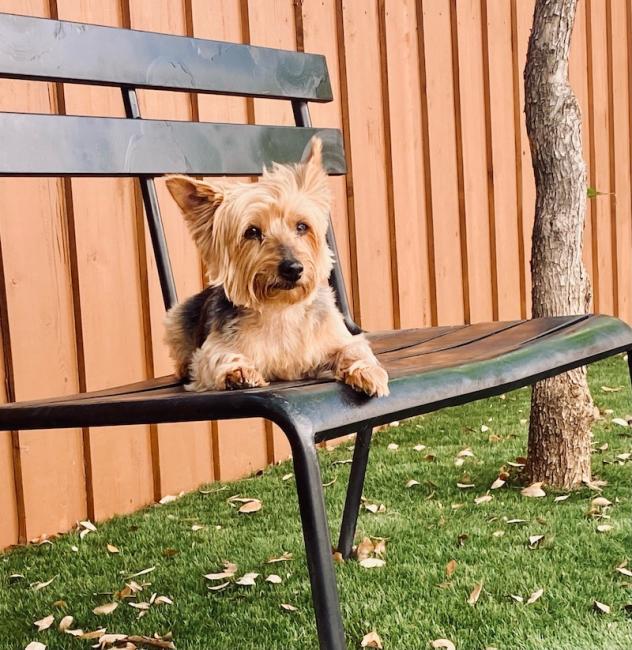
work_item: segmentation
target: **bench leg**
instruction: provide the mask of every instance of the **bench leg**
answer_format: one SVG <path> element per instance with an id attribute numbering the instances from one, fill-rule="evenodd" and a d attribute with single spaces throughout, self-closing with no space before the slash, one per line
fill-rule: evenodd
<path id="1" fill-rule="evenodd" d="M 326 515 L 320 468 L 314 443 L 310 436 L 290 436 L 300 512 L 318 634 L 320 650 L 345 650 L 346 647 L 332 555 L 332 549 Z"/>
<path id="2" fill-rule="evenodd" d="M 338 545 L 338 550 L 345 560 L 351 555 L 361 500 L 372 435 L 372 427 L 366 427 L 359 430 L 356 436 L 354 451 L 346 497 Z"/>

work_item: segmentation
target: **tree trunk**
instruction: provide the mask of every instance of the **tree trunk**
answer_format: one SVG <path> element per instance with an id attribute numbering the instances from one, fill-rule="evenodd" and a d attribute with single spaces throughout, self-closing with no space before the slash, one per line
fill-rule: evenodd
<path id="1" fill-rule="evenodd" d="M 577 0 L 536 0 L 525 70 L 525 111 L 536 185 L 536 199 L 531 261 L 533 317 L 546 317 L 587 313 L 590 301 L 590 283 L 583 265 L 582 254 L 587 192 L 586 169 L 582 154 L 581 110 L 568 82 L 568 56 Z M 532 393 L 526 476 L 530 482 L 541 481 L 556 487 L 571 488 L 590 478 L 590 427 L 593 420 L 593 406 L 584 367 L 538 383 Z"/>

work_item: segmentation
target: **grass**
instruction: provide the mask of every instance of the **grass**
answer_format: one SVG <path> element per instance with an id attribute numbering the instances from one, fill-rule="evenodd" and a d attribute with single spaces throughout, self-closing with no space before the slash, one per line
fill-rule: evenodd
<path id="1" fill-rule="evenodd" d="M 408 421 L 376 434 L 364 495 L 372 502 L 386 505 L 386 513 L 360 515 L 358 536 L 387 537 L 386 566 L 369 570 L 352 561 L 336 565 L 349 648 L 359 648 L 363 635 L 376 629 L 387 650 L 422 650 L 437 638 L 451 639 L 459 650 L 623 650 L 632 648 L 632 617 L 624 606 L 632 602 L 632 579 L 616 572 L 615 567 L 632 558 L 632 464 L 611 463 L 617 454 L 632 451 L 631 430 L 609 422 L 632 411 L 632 404 L 626 365 L 620 357 L 594 365 L 589 372 L 593 395 L 600 409 L 613 411 L 594 427 L 595 447 L 609 446 L 592 457 L 594 474 L 609 482 L 602 493 L 616 505 L 607 509 L 608 520 L 586 516 L 595 493 L 586 488 L 555 504 L 553 491 L 541 499 L 524 498 L 516 481 L 493 492 L 493 501 L 475 506 L 474 498 L 485 493 L 503 464 L 525 453 L 529 393 L 527 389 Z M 178 650 L 303 650 L 317 647 L 293 481 L 281 479 L 292 470 L 289 463 L 267 469 L 261 476 L 187 495 L 173 503 L 109 521 L 81 540 L 76 533 L 61 536 L 49 544 L 19 548 L 0 556 L 0 649 L 20 649 L 37 639 L 53 650 L 89 648 L 91 642 L 57 632 L 56 625 L 64 614 L 75 616 L 75 626 L 88 630 L 107 625 L 108 631 L 132 634 L 173 633 Z M 151 583 L 137 600 L 148 600 L 152 592 L 169 596 L 174 604 L 154 606 L 139 620 L 137 610 L 122 602 L 110 616 L 94 616 L 93 607 L 113 600 L 111 593 L 123 588 L 124 577 L 151 566 L 156 570 L 135 579 Z M 339 520 L 349 465 L 334 462 L 350 458 L 349 442 L 321 455 L 324 482 L 337 481 L 325 489 L 332 523 Z M 239 564 L 238 575 L 252 571 L 262 574 L 254 587 L 232 585 L 220 593 L 209 591 L 203 574 L 219 571 L 224 559 Z M 226 500 L 233 495 L 260 498 L 264 508 L 255 514 L 241 515 Z M 32 622 L 54 613 L 56 624 L 39 634 Z M 510 594 L 526 597 L 543 587 L 543 596 L 531 605 L 512 601 Z M 471 607 L 466 599 L 478 582 L 485 583 L 477 605 Z M 265 565 L 266 558 L 292 552 L 293 561 Z M 453 459 L 466 447 L 475 453 L 458 468 Z M 595 599 L 610 606 L 610 614 L 598 614 L 592 609 Z M 34 592 L 30 584 L 57 576 L 49 586 Z M 279 574 L 284 582 L 276 585 L 263 581 L 269 573 Z M 528 536 L 545 535 L 535 550 L 529 548 Z M 446 564 L 453 559 L 458 564 L 450 580 L 446 576 Z M 458 489 L 457 482 L 474 483 L 474 489 Z M 597 533 L 597 524 L 613 526 L 607 533 Z M 619 392 L 603 392 L 602 386 L 623 387 Z M 108 554 L 107 543 L 119 547 L 119 554 Z M 282 602 L 299 608 L 295 612 L 283 611 Z M 421 484 L 407 490 L 407 480 L 416 479 Z M 10 574 L 23 574 L 26 578 L 10 581 Z M 525 519 L 525 524 L 508 524 L 510 519 Z M 420 443 L 428 447 L 421 452 L 412 448 Z"/>

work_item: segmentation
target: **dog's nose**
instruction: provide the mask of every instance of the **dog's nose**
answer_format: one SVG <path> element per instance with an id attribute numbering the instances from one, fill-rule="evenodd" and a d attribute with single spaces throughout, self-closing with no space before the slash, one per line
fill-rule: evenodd
<path id="1" fill-rule="evenodd" d="M 301 263 L 294 259 L 285 259 L 280 262 L 278 269 L 279 275 L 284 279 L 293 282 L 295 282 L 299 280 L 302 274 L 304 268 Z"/>

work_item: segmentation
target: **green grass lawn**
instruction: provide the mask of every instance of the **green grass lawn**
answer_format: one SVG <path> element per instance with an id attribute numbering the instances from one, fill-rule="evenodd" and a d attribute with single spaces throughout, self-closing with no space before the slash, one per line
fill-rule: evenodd
<path id="1" fill-rule="evenodd" d="M 368 570 L 352 560 L 336 566 L 349 648 L 359 648 L 363 635 L 376 629 L 386 650 L 422 650 L 437 638 L 449 638 L 459 650 L 631 650 L 632 644 L 632 578 L 615 570 L 627 560 L 632 570 L 632 461 L 618 463 L 615 456 L 632 451 L 632 430 L 610 422 L 632 412 L 632 401 L 626 365 L 620 357 L 593 366 L 590 371 L 591 389 L 604 418 L 594 426 L 593 474 L 607 482 L 602 494 L 613 503 L 600 518 L 588 515 L 595 492 L 585 488 L 555 503 L 556 492 L 535 500 L 522 496 L 516 479 L 491 492 L 493 500 L 475 505 L 475 498 L 485 494 L 503 466 L 525 453 L 529 391 L 524 390 L 405 422 L 376 434 L 365 489 L 367 501 L 386 506 L 383 513 L 362 510 L 357 537 L 386 538 L 386 565 Z M 172 633 L 178 650 L 305 650 L 317 647 L 293 478 L 287 479 L 292 464 L 284 463 L 248 480 L 221 486 L 217 484 L 168 504 L 111 520 L 80 540 L 77 532 L 59 537 L 50 544 L 15 549 L 0 556 L 0 649 L 21 649 L 36 639 L 53 650 L 88 648 L 95 643 L 58 632 L 57 625 L 64 615 L 73 615 L 75 628 L 141 635 Z M 337 462 L 350 458 L 350 442 L 321 455 L 325 488 L 332 523 L 340 519 L 349 464 Z M 222 591 L 210 591 L 204 574 L 220 571 L 224 560 L 238 564 L 237 578 L 248 572 L 260 573 L 255 586 L 230 585 Z M 121 600 L 113 614 L 97 616 L 91 612 L 98 605 L 113 602 L 126 577 L 153 566 L 155 570 L 132 579 L 145 587 L 135 599 Z M 253 514 L 239 514 L 228 498 L 236 495 L 261 499 L 264 508 Z M 149 600 L 154 593 L 169 597 L 174 604 L 151 605 L 143 617 L 130 603 Z M 32 622 L 54 614 L 55 624 L 39 633 Z M 291 552 L 293 560 L 266 565 L 266 559 Z M 484 586 L 474 607 L 466 601 L 479 582 Z M 610 613 L 598 613 L 592 608 L 595 600 L 610 606 Z M 455 466 L 457 454 L 468 447 L 474 453 Z M 31 584 L 54 578 L 51 584 L 35 592 Z M 537 601 L 527 605 L 528 596 L 540 589 L 545 591 Z M 535 548 L 529 548 L 529 536 L 545 535 Z M 280 585 L 264 581 L 270 573 L 282 577 Z M 445 566 L 453 559 L 457 567 L 448 579 Z M 605 392 L 601 387 L 623 387 L 617 392 Z M 109 553 L 106 545 L 116 545 L 120 553 Z M 286 611 L 281 604 L 293 604 L 297 611 Z M 475 484 L 473 488 L 460 489 L 456 483 Z M 612 527 L 603 533 L 596 528 L 604 525 Z M 411 478 L 420 484 L 405 488 Z"/>

